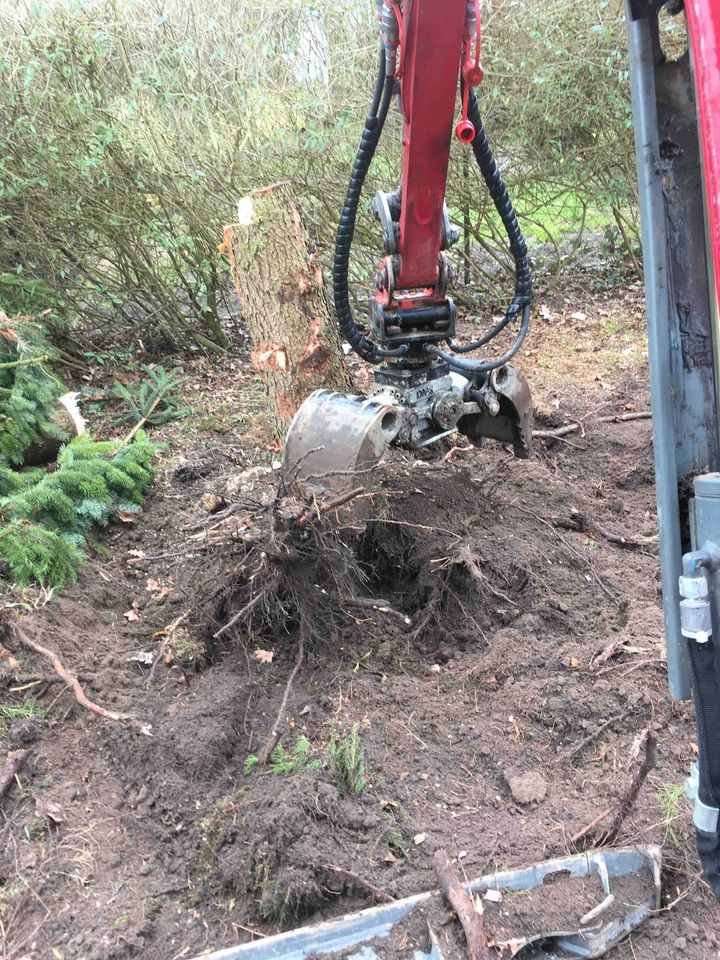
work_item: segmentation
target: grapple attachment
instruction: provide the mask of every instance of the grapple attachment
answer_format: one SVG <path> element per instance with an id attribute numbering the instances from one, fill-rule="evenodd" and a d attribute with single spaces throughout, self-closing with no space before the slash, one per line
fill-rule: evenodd
<path id="1" fill-rule="evenodd" d="M 465 435 L 474 443 L 479 443 L 483 439 L 492 439 L 512 445 L 514 454 L 517 458 L 525 459 L 529 457 L 532 449 L 532 431 L 533 415 L 532 400 L 527 380 L 517 368 L 507 365 L 494 372 L 489 381 L 489 387 L 494 397 L 489 403 L 483 404 L 480 412 L 462 418 L 458 424 L 458 430 Z"/>

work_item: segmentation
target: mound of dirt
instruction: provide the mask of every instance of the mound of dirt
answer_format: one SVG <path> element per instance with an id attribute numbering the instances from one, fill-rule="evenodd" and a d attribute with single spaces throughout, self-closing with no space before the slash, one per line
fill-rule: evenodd
<path id="1" fill-rule="evenodd" d="M 77 587 L 58 596 L 12 597 L 8 602 L 0 672 L 5 744 L 31 750 L 25 768 L 2 801 L 4 815 L 0 883 L 0 942 L 7 957 L 176 960 L 436 886 L 431 859 L 438 846 L 461 859 L 467 877 L 526 865 L 600 839 L 628 788 L 634 740 L 649 728 L 657 740 L 657 764 L 622 823 L 617 843 L 658 842 L 665 844 L 665 910 L 614 955 L 621 960 L 637 955 L 705 960 L 717 953 L 716 906 L 699 881 L 690 809 L 678 791 L 692 759 L 695 736 L 691 707 L 668 700 L 654 534 L 656 524 L 650 422 L 597 423 L 595 415 L 647 404 L 639 347 L 624 354 L 628 320 L 616 335 L 561 320 L 540 330 L 528 348 L 534 391 L 560 422 L 582 422 L 584 431 L 539 445 L 533 461 L 514 461 L 500 446 L 417 462 L 395 455 L 362 523 L 333 510 L 299 524 L 305 506 L 272 514 L 278 478 L 257 463 L 264 445 L 230 419 L 224 434 L 185 437 L 176 425 L 165 428 L 177 451 L 163 463 L 143 517 L 108 532 L 109 557 L 89 563 Z M 23 603 L 25 632 L 54 650 L 97 703 L 151 724 L 151 738 L 124 723 L 104 720 L 81 708 L 44 659 L 21 645 L 10 627 Z M 355 730 L 368 778 L 359 794 L 339 788 L 329 748 Z M 319 766 L 281 774 L 248 762 L 278 741 L 289 752 L 303 736 Z M 220 393 L 234 380 L 228 367 L 213 384 L 198 380 L 206 394 Z M 534 784 L 531 803 L 517 792 L 517 777 Z M 571 840 L 596 820 L 599 825 L 576 844 Z M 242 397 L 231 397 L 228 406 L 244 410 Z"/>

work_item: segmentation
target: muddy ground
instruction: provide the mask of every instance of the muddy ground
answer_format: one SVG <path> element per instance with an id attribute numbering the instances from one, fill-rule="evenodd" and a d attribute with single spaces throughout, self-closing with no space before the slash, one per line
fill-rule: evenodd
<path id="1" fill-rule="evenodd" d="M 212 636 L 237 608 L 230 581 L 247 573 L 232 545 L 212 546 L 202 536 L 216 498 L 252 498 L 252 467 L 277 457 L 263 436 L 258 385 L 243 372 L 242 353 L 215 370 L 197 363 L 189 391 L 195 415 L 154 433 L 170 445 L 159 456 L 157 482 L 140 520 L 112 528 L 104 539 L 111 556 L 90 561 L 76 586 L 55 597 L 25 595 L 24 632 L 57 651 L 97 702 L 152 723 L 152 736 L 89 714 L 54 677 L 47 662 L 24 648 L 6 625 L 3 644 L 18 663 L 0 662 L 0 704 L 30 715 L 1 720 L 5 748 L 29 747 L 30 757 L 17 782 L 1 802 L 0 931 L 3 958 L 42 960 L 176 960 L 433 887 L 432 852 L 443 846 L 471 877 L 582 849 L 572 838 L 605 811 L 593 835 L 600 842 L 630 781 L 632 744 L 648 727 L 657 740 L 653 767 L 613 843 L 664 845 L 664 908 L 612 956 L 706 959 L 720 956 L 720 912 L 700 876 L 687 802 L 678 792 L 695 754 L 692 710 L 667 696 L 655 526 L 651 425 L 647 420 L 598 424 L 598 416 L 648 410 L 642 302 L 632 288 L 605 298 L 582 292 L 547 303 L 521 364 L 532 381 L 540 430 L 579 420 L 583 429 L 557 441 L 539 441 L 532 461 L 517 461 L 498 445 L 418 463 L 397 454 L 385 471 L 364 532 L 348 530 L 336 564 L 351 554 L 361 578 L 363 604 L 334 596 L 333 557 L 322 556 L 323 582 L 316 582 L 309 552 L 303 594 L 317 614 L 289 699 L 284 757 L 295 772 L 261 771 L 250 759 L 265 745 L 297 655 L 298 623 L 291 607 L 265 611 L 213 642 Z M 354 790 L 343 782 L 331 754 L 355 727 L 366 765 Z M 160 647 L 164 654 L 152 670 L 147 662 Z"/>

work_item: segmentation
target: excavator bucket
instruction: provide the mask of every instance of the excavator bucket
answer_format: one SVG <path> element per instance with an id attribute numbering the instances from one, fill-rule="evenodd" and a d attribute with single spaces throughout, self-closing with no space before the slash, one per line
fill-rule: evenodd
<path id="1" fill-rule="evenodd" d="M 492 874 L 469 883 L 467 891 L 483 903 L 486 931 L 491 934 L 499 957 L 532 960 L 565 960 L 603 957 L 659 909 L 661 897 L 661 849 L 653 845 L 601 850 L 547 861 L 525 868 Z M 387 957 L 413 957 L 417 960 L 450 960 L 458 955 L 457 941 L 453 940 L 452 923 L 429 927 L 447 909 L 439 891 L 429 891 L 341 917 L 204 955 L 203 960 L 330 960 L 341 957 L 351 960 L 380 960 Z M 426 946 L 398 948 L 396 944 L 408 941 L 408 925 L 414 915 L 429 922 Z M 550 903 L 555 904 L 553 919 L 543 917 Z"/>
<path id="2" fill-rule="evenodd" d="M 360 485 L 368 487 L 374 470 L 390 442 L 395 438 L 401 425 L 401 417 L 394 407 L 363 396 L 347 395 L 321 388 L 311 394 L 300 407 L 290 425 L 284 451 L 283 468 L 286 481 L 290 483 L 300 482 L 307 490 L 337 492 Z"/>

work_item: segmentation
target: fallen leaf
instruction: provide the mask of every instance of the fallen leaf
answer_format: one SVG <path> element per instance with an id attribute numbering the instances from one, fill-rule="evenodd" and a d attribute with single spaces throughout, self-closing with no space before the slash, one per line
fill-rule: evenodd
<path id="1" fill-rule="evenodd" d="M 137 513 L 116 508 L 113 512 L 114 518 L 125 524 L 132 524 L 136 522 L 138 518 L 138 514 Z"/>
<path id="2" fill-rule="evenodd" d="M 5 661 L 13 671 L 18 672 L 21 670 L 21 666 L 20 662 L 7 651 L 4 648 L 0 647 L 0 661 Z"/>
<path id="3" fill-rule="evenodd" d="M 142 651 L 127 658 L 128 662 L 136 662 L 145 665 L 150 666 L 153 664 L 155 657 L 155 651 Z"/>
<path id="4" fill-rule="evenodd" d="M 124 613 L 123 616 L 130 622 L 138 621 L 140 618 L 138 611 L 139 611 L 139 602 L 137 599 L 132 602 L 132 608 Z"/>
<path id="5" fill-rule="evenodd" d="M 213 492 L 207 491 L 201 496 L 200 504 L 205 511 L 212 514 L 220 510 L 225 504 L 224 499 Z"/>
<path id="6" fill-rule="evenodd" d="M 569 661 L 569 664 L 571 668 L 577 668 L 580 666 L 580 662 L 579 658 L 572 656 Z"/>
<path id="7" fill-rule="evenodd" d="M 552 312 L 549 307 L 543 304 L 539 309 L 539 316 L 546 321 L 550 321 L 553 317 Z"/>
<path id="8" fill-rule="evenodd" d="M 56 824 L 65 822 L 65 816 L 61 805 L 47 797 L 37 797 L 35 803 L 35 811 L 38 816 L 44 816 L 51 820 Z"/>
<path id="9" fill-rule="evenodd" d="M 171 592 L 171 588 L 160 584 L 156 579 L 151 578 L 146 581 L 146 590 L 154 594 L 152 600 L 158 601 Z"/>
<path id="10" fill-rule="evenodd" d="M 254 651 L 253 657 L 261 663 L 266 664 L 272 663 L 274 655 L 274 651 L 264 650 L 259 648 Z"/>

